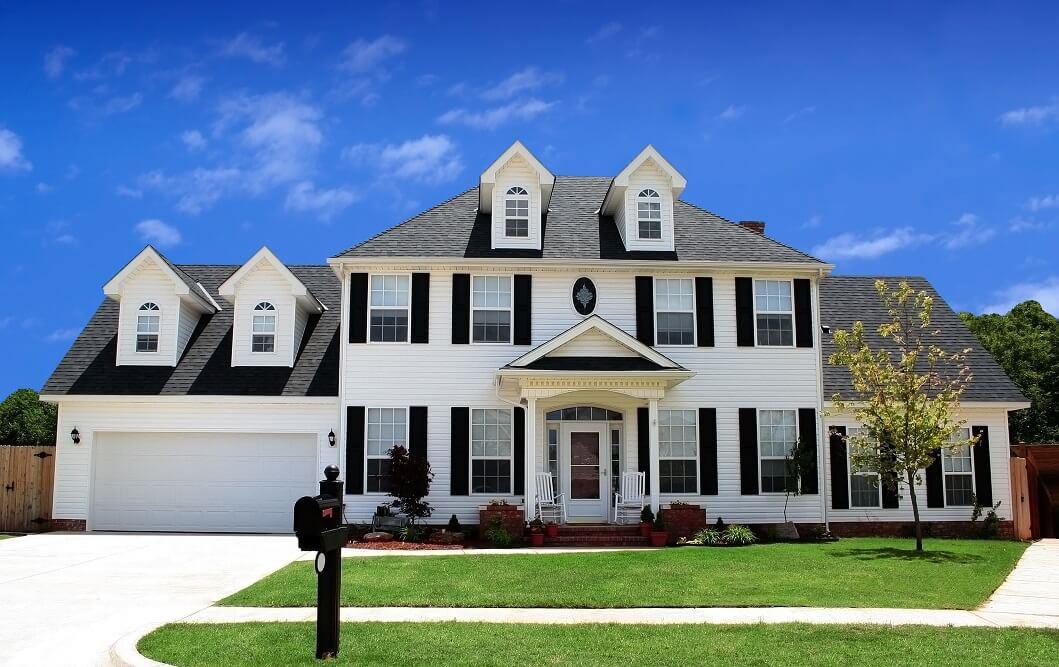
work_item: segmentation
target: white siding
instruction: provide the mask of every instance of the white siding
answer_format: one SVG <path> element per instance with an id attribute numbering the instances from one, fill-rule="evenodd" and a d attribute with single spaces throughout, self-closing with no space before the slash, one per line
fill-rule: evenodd
<path id="1" fill-rule="evenodd" d="M 127 278 L 122 287 L 119 314 L 116 361 L 117 365 L 173 366 L 176 362 L 177 336 L 180 307 L 180 299 L 176 296 L 172 281 L 162 270 L 152 263 L 146 262 Z M 136 353 L 136 330 L 139 307 L 146 302 L 153 302 L 160 307 L 160 325 L 158 351 L 151 353 Z"/>
<path id="2" fill-rule="evenodd" d="M 292 366 L 294 362 L 295 346 L 294 338 L 296 299 L 292 296 L 289 283 L 267 262 L 261 262 L 238 285 L 234 306 L 232 360 L 232 366 Z M 274 353 L 252 352 L 252 322 L 253 310 L 258 303 L 267 301 L 275 307 L 276 323 L 276 336 Z"/>
<path id="3" fill-rule="evenodd" d="M 297 354 L 302 344 L 308 317 L 307 312 L 301 307 L 296 305 L 294 312 L 294 330 L 292 348 L 292 363 L 297 360 Z"/>
<path id="4" fill-rule="evenodd" d="M 635 352 L 596 330 L 591 330 L 560 346 L 545 356 L 552 357 L 596 357 L 603 356 L 616 357 L 627 357 L 638 356 Z"/>
<path id="5" fill-rule="evenodd" d="M 541 206 L 542 194 L 540 184 L 540 177 L 527 161 L 516 154 L 497 174 L 493 193 L 492 216 L 492 242 L 494 248 L 540 248 Z M 508 189 L 514 186 L 520 186 L 529 193 L 529 237 L 510 238 L 505 236 L 505 200 Z"/>
<path id="6" fill-rule="evenodd" d="M 625 192 L 625 204 L 623 217 L 625 221 L 623 237 L 627 250 L 666 250 L 671 252 L 674 248 L 673 197 L 669 178 L 652 160 L 648 160 L 629 176 L 629 184 Z M 659 192 L 661 203 L 661 239 L 653 240 L 642 240 L 638 238 L 638 217 L 637 202 L 639 193 L 647 187 Z"/>
<path id="7" fill-rule="evenodd" d="M 176 350 L 176 357 L 179 361 L 198 323 L 200 315 L 198 310 L 187 303 L 181 302 L 180 306 Z"/>

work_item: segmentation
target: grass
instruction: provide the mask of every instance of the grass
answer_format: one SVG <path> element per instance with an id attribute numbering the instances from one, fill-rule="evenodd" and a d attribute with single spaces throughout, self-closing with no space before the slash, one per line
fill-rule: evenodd
<path id="1" fill-rule="evenodd" d="M 342 626 L 339 658 L 328 665 L 617 665 L 622 664 L 667 665 L 711 664 L 762 665 L 817 664 L 953 665 L 964 664 L 1017 665 L 1054 665 L 1059 651 L 1059 632 L 1026 629 L 851 626 L 769 625 L 716 626 L 701 625 L 533 625 L 446 623 L 349 623 Z M 141 653 L 155 660 L 181 666 L 240 665 L 314 665 L 315 625 L 308 623 L 247 623 L 218 625 L 185 624 L 167 625 L 144 637 L 138 645 Z"/>
<path id="2" fill-rule="evenodd" d="M 1010 541 L 928 540 L 924 554 L 915 554 L 912 540 L 861 538 L 823 544 L 782 543 L 740 548 L 681 548 L 655 551 L 504 555 L 390 556 L 346 558 L 343 567 L 342 602 L 344 606 L 558 607 L 811 606 L 847 607 L 974 608 L 983 603 L 1011 570 L 1026 546 Z M 315 606 L 316 580 L 312 562 L 291 564 L 219 603 L 230 606 Z"/>
<path id="3" fill-rule="evenodd" d="M 19 537 L 21 535 L 5 533 L 0 533 L 0 540 L 11 538 Z"/>

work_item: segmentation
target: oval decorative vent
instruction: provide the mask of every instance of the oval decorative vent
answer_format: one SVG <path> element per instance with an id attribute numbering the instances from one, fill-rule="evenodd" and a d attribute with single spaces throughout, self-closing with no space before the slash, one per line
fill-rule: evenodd
<path id="1" fill-rule="evenodd" d="M 597 293 L 596 288 L 592 280 L 586 277 L 580 277 L 574 282 L 572 290 L 572 299 L 575 310 L 581 315 L 586 316 L 592 313 L 595 309 L 597 298 Z"/>

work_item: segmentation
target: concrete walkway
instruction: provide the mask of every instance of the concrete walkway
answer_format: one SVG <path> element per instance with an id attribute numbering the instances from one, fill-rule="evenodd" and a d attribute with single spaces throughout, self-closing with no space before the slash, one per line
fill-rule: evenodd
<path id="1" fill-rule="evenodd" d="M 1053 618 L 1059 623 L 1059 539 L 1045 539 L 1032 544 L 1025 552 L 1013 571 L 993 595 L 978 611 L 992 615 L 1003 614 L 1028 614 Z"/>

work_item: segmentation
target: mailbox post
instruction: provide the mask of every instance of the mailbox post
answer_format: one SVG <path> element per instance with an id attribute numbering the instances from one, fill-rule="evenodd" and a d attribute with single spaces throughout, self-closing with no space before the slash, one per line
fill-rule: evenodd
<path id="1" fill-rule="evenodd" d="M 317 624 L 316 659 L 335 658 L 339 651 L 341 568 L 341 550 L 348 540 L 348 526 L 344 524 L 342 516 L 343 482 L 338 479 L 339 469 L 332 465 L 325 469 L 325 480 L 320 481 L 320 495 L 312 497 L 306 496 L 299 499 L 294 506 L 294 528 L 300 549 L 304 551 L 316 551 L 315 568 L 317 575 Z"/>

